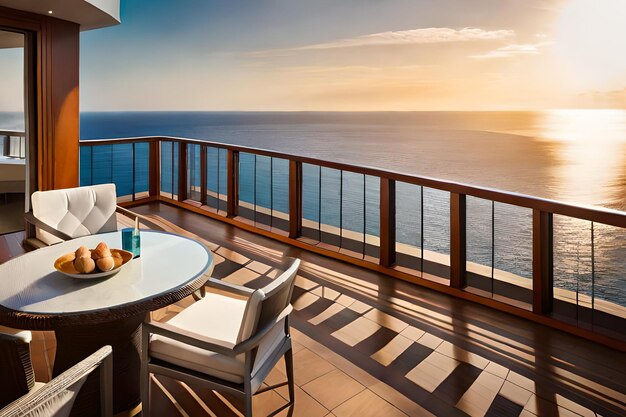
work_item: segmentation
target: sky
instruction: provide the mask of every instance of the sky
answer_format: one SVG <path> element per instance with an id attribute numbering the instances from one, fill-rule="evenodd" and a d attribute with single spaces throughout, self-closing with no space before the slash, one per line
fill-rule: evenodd
<path id="1" fill-rule="evenodd" d="M 237 110 L 282 111 L 525 110 L 556 108 L 626 108 L 626 0 L 273 0 L 121 0 L 121 25 L 81 33 L 81 110 Z"/>

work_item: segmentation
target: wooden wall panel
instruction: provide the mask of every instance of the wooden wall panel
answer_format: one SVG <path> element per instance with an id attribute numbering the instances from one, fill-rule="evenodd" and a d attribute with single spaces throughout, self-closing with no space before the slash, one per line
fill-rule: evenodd
<path id="1" fill-rule="evenodd" d="M 26 41 L 25 50 L 26 61 L 25 92 L 27 133 L 29 137 L 29 156 L 31 179 L 31 190 L 45 190 L 78 186 L 79 138 L 79 25 L 47 16 L 0 7 L 0 29 L 5 29 L 24 32 Z"/>
<path id="2" fill-rule="evenodd" d="M 41 59 L 42 73 L 43 101 L 44 105 L 41 114 L 44 121 L 44 128 L 40 135 L 42 152 L 46 166 L 45 175 L 40 176 L 40 189 L 50 189 L 74 187 L 79 185 L 78 169 L 79 165 L 79 25 L 56 19 L 47 19 L 44 28 L 45 39 L 41 46 L 46 50 Z"/>

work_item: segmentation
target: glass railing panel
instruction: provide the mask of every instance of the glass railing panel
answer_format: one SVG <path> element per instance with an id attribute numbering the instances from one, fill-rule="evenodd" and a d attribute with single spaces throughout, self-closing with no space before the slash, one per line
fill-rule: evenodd
<path id="1" fill-rule="evenodd" d="M 134 149 L 134 191 L 135 199 L 145 198 L 149 196 L 150 184 L 150 144 L 146 142 L 133 143 Z"/>
<path id="2" fill-rule="evenodd" d="M 420 275 L 426 278 L 447 284 L 449 278 L 450 250 L 449 202 L 450 196 L 449 192 L 442 191 L 401 182 L 396 182 L 396 265 L 402 269 L 406 269 L 410 273 Z"/>
<path id="3" fill-rule="evenodd" d="M 178 169 L 179 145 L 177 142 L 169 141 L 161 141 L 161 171 L 160 175 L 161 185 L 161 195 L 168 198 L 177 199 L 178 197 Z"/>
<path id="4" fill-rule="evenodd" d="M 342 251 L 352 256 L 357 257 L 364 258 L 366 249 L 365 232 L 367 218 L 365 209 L 366 205 L 366 184 L 364 175 L 347 171 L 343 171 L 341 178 L 341 204 L 340 229 L 341 240 L 340 244 Z"/>
<path id="5" fill-rule="evenodd" d="M 270 180 L 272 191 L 271 195 L 272 201 L 271 203 L 272 227 L 285 231 L 289 231 L 289 160 L 280 158 L 272 158 L 272 170 Z"/>
<path id="6" fill-rule="evenodd" d="M 188 144 L 187 147 L 187 199 L 200 202 L 201 198 L 201 152 L 199 144 Z"/>
<path id="7" fill-rule="evenodd" d="M 424 272 L 428 273 L 441 278 L 449 278 L 450 252 L 450 192 L 424 187 L 423 192 L 423 212 L 424 210 L 423 224 Z"/>
<path id="8" fill-rule="evenodd" d="M 225 214 L 227 209 L 227 150 L 213 147 L 207 147 L 206 158 L 206 167 L 207 200 L 204 204 L 213 209 L 218 213 Z"/>
<path id="9" fill-rule="evenodd" d="M 533 214 L 532 209 L 496 202 L 494 206 L 494 263 L 494 276 L 493 291 L 494 295 L 521 302 L 518 306 L 530 309 L 532 305 L 532 279 L 533 273 L 532 269 L 533 251 L 532 247 L 533 241 Z"/>
<path id="10" fill-rule="evenodd" d="M 416 185 L 403 182 L 396 182 L 396 258 L 396 262 L 398 266 L 409 269 L 412 273 L 420 273 L 423 269 L 423 265 L 422 248 L 423 250 L 422 233 L 422 196 L 423 190 L 421 186 Z"/>
<path id="11" fill-rule="evenodd" d="M 254 222 L 256 207 L 256 178 L 255 174 L 256 170 L 256 155 L 251 153 L 246 153 L 242 152 L 239 156 L 239 215 L 244 218 Z"/>
<path id="12" fill-rule="evenodd" d="M 380 256 L 380 178 L 375 176 L 365 175 L 365 222 L 366 234 L 365 239 L 366 243 L 365 250 L 365 259 L 377 263 Z"/>
<path id="13" fill-rule="evenodd" d="M 493 293 L 493 283 L 495 258 L 494 231 L 494 211 L 495 207 L 493 201 L 483 199 L 471 196 L 466 196 L 466 281 L 468 286 L 467 290 L 478 290 L 478 293 L 485 296 L 491 297 Z"/>
<path id="14" fill-rule="evenodd" d="M 626 229 L 606 225 L 563 216 L 555 215 L 553 220 L 554 230 L 554 316 L 562 320 L 574 323 L 580 327 L 599 330 L 622 339 L 626 337 L 626 296 L 623 290 L 626 250 Z"/>
<path id="15" fill-rule="evenodd" d="M 132 201 L 133 197 L 133 145 L 129 143 L 127 144 L 118 144 L 112 145 L 111 177 L 116 186 L 117 197 L 119 202 L 128 201 Z"/>
<path id="16" fill-rule="evenodd" d="M 325 167 L 321 167 L 321 174 L 319 186 L 320 190 L 320 245 L 328 249 L 335 250 L 339 250 L 341 246 L 341 221 L 342 207 L 341 209 L 342 200 L 341 196 L 342 190 L 342 171 L 335 169 Z"/>
<path id="17" fill-rule="evenodd" d="M 467 259 L 466 270 L 467 290 L 489 297 L 498 298 L 502 301 L 525 308 L 530 309 L 532 304 L 532 210 L 515 206 L 468 196 L 467 201 L 466 233 Z"/>
<path id="18" fill-rule="evenodd" d="M 626 293 L 623 288 L 626 280 L 626 229 L 593 222 L 592 240 L 593 244 L 592 259 L 593 263 L 592 288 L 592 325 L 595 330 L 600 330 L 622 339 L 626 339 Z"/>
<path id="19" fill-rule="evenodd" d="M 302 165 L 302 236 L 311 243 L 319 242 L 321 239 L 321 215 L 321 166 L 304 163 Z"/>
<path id="20" fill-rule="evenodd" d="M 113 156 L 112 155 L 113 145 L 102 145 L 100 146 L 95 146 L 92 151 L 92 157 L 91 161 L 92 171 L 92 184 L 96 184 L 109 183 L 113 182 L 112 173 Z"/>
<path id="21" fill-rule="evenodd" d="M 93 154 L 93 146 L 80 146 L 79 151 L 79 180 L 80 186 L 88 186 L 93 184 L 93 160 L 92 162 Z"/>
<path id="22" fill-rule="evenodd" d="M 259 227 L 289 231 L 289 160 L 248 153 L 240 153 L 239 158 L 239 215 Z"/>

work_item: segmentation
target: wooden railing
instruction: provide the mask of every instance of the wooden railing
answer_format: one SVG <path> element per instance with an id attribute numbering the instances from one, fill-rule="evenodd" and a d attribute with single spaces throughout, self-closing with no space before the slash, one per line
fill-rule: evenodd
<path id="1" fill-rule="evenodd" d="M 104 147 L 133 144 L 132 168 L 133 190 L 126 204 L 138 204 L 154 200 L 163 201 L 319 253 L 336 258 L 463 298 L 468 299 L 586 337 L 625 350 L 626 309 L 617 303 L 606 302 L 595 297 L 593 285 L 590 303 L 583 302 L 584 294 L 559 291 L 555 296 L 554 273 L 554 215 L 591 222 L 591 229 L 597 223 L 613 227 L 619 232 L 626 232 L 626 213 L 605 208 L 576 205 L 525 195 L 365 166 L 324 160 L 306 156 L 207 141 L 167 137 L 130 138 L 80 141 L 81 151 L 93 158 Z M 468 285 L 469 278 L 489 279 L 467 270 L 467 209 L 469 196 L 528 210 L 532 233 L 532 275 L 527 286 L 502 281 L 511 290 L 501 294 L 488 293 Z M 425 188 L 449 192 L 449 202 L 445 208 L 449 213 L 449 256 L 427 258 L 422 244 L 419 267 L 400 265 L 396 225 L 397 183 L 405 183 L 420 187 L 422 195 Z M 362 253 L 355 253 L 356 234 L 344 228 L 341 218 L 343 211 L 339 209 L 339 227 L 332 228 L 322 221 L 322 168 L 340 172 L 340 191 L 344 185 L 343 175 L 363 175 L 363 217 L 367 215 L 366 184 L 376 181 L 378 208 L 378 237 L 370 234 L 363 218 Z M 273 208 L 274 196 L 270 198 L 270 207 L 257 205 L 257 158 L 269 157 L 269 176 L 273 175 L 272 161 L 286 162 L 288 183 L 285 188 L 288 198 L 286 213 Z M 318 239 L 312 239 L 310 233 L 313 222 L 303 215 L 303 169 L 319 166 L 319 196 Z M 254 163 L 254 203 L 240 201 L 242 155 Z M 148 180 L 144 190 L 136 190 L 135 148 L 136 144 L 147 144 L 148 162 L 143 174 Z M 217 150 L 217 192 L 206 184 L 210 180 L 208 150 Z M 575 299 L 576 317 L 559 315 L 560 305 Z M 580 323 L 579 312 L 591 312 L 591 322 Z M 324 237 L 334 235 L 333 244 L 323 243 Z M 345 200 L 339 191 L 339 205 Z M 162 178 L 164 172 L 171 174 L 171 178 Z M 270 179 L 270 194 L 275 189 Z M 270 220 L 263 222 L 257 220 L 262 217 Z M 168 165 L 166 170 L 161 166 L 165 161 Z M 619 284 L 626 288 L 626 279 Z"/>
<path id="2" fill-rule="evenodd" d="M 26 140 L 24 131 L 0 130 L 0 155 L 13 158 L 25 159 L 26 155 Z"/>

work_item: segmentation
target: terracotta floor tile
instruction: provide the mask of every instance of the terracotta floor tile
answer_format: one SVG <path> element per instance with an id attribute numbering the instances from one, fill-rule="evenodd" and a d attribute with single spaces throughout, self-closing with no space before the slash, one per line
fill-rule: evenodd
<path id="1" fill-rule="evenodd" d="M 351 297 L 344 294 L 342 294 L 337 298 L 336 302 L 346 307 L 347 307 L 354 303 L 355 301 L 355 299 Z"/>
<path id="2" fill-rule="evenodd" d="M 332 410 L 333 414 L 338 417 L 396 417 L 407 416 L 405 414 L 369 390 L 365 390 L 353 397 L 336 408 Z"/>
<path id="3" fill-rule="evenodd" d="M 356 300 L 351 304 L 347 307 L 354 311 L 360 314 L 362 314 L 372 309 L 372 306 L 369 305 L 358 300 Z"/>
<path id="4" fill-rule="evenodd" d="M 327 319 L 333 316 L 346 308 L 342 304 L 334 303 L 329 307 L 321 313 L 307 321 L 314 325 L 318 325 Z"/>
<path id="5" fill-rule="evenodd" d="M 302 389 L 328 409 L 331 410 L 360 392 L 366 388 L 340 370 L 336 369 L 302 386 Z"/>
<path id="6" fill-rule="evenodd" d="M 447 370 L 442 369 L 430 362 L 424 360 L 414 368 L 410 372 L 406 374 L 406 378 L 410 380 L 422 388 L 429 392 L 433 392 L 450 374 L 454 368 Z"/>
<path id="7" fill-rule="evenodd" d="M 388 385 L 382 382 L 379 382 L 375 384 L 367 387 L 373 392 L 409 416 L 430 417 L 436 417 L 431 413 L 418 404 L 408 398 Z"/>
<path id="8" fill-rule="evenodd" d="M 319 286 L 321 285 L 318 283 L 303 277 L 301 275 L 297 275 L 295 281 L 295 285 L 301 288 L 306 290 L 310 290 Z"/>
<path id="9" fill-rule="evenodd" d="M 250 261 L 250 259 L 243 255 L 239 253 L 221 246 L 216 252 L 216 253 L 233 262 L 243 265 Z"/>
<path id="10" fill-rule="evenodd" d="M 580 417 L 580 415 L 568 409 L 561 407 L 554 403 L 538 397 L 533 394 L 524 408 L 527 411 L 535 415 L 542 417 Z"/>
<path id="11" fill-rule="evenodd" d="M 558 406 L 565 408 L 578 414 L 584 417 L 595 417 L 595 413 L 589 409 L 577 403 L 562 396 L 563 395 L 556 394 L 556 402 Z"/>
<path id="12" fill-rule="evenodd" d="M 259 274 L 253 271 L 246 268 L 242 268 L 226 276 L 223 280 L 230 283 L 238 285 L 244 285 L 250 282 L 259 277 Z"/>
<path id="13" fill-rule="evenodd" d="M 253 261 L 247 264 L 246 263 L 246 268 L 250 269 L 260 274 L 265 274 L 272 269 L 272 267 L 261 262 L 257 261 Z"/>
<path id="14" fill-rule="evenodd" d="M 420 339 L 425 333 L 426 332 L 422 330 L 412 326 L 409 326 L 403 330 L 400 334 L 405 337 L 413 341 L 416 341 Z"/>
<path id="15" fill-rule="evenodd" d="M 500 377 L 506 379 L 509 372 L 509 369 L 505 367 L 494 362 L 489 361 L 491 362 L 486 366 L 484 370 L 492 374 Z"/>
<path id="16" fill-rule="evenodd" d="M 512 383 L 505 380 L 498 394 L 521 406 L 525 406 L 530 398 L 533 394 L 529 391 Z"/>
<path id="17" fill-rule="evenodd" d="M 401 320 L 397 318 L 383 312 L 377 309 L 372 309 L 367 313 L 363 316 L 377 323 L 382 326 L 386 327 L 399 333 L 409 326 L 408 324 Z"/>
<path id="18" fill-rule="evenodd" d="M 316 295 L 333 301 L 338 299 L 341 295 L 342 294 L 335 290 L 328 287 L 322 286 L 318 286 L 318 287 L 311 290 L 310 291 L 311 293 Z"/>
<path id="19" fill-rule="evenodd" d="M 333 365 L 316 354 L 305 348 L 300 351 L 296 354 L 294 354 L 294 376 L 297 385 L 301 386 L 335 369 Z"/>
<path id="20" fill-rule="evenodd" d="M 364 317 L 359 317 L 358 319 L 338 330 L 332 333 L 332 336 L 342 341 L 350 346 L 354 346 L 372 335 L 382 327 L 374 322 Z"/>
<path id="21" fill-rule="evenodd" d="M 517 373 L 511 370 L 507 375 L 506 379 L 514 384 L 519 386 L 533 393 L 536 393 L 535 388 L 535 382 L 528 378 Z"/>
<path id="22" fill-rule="evenodd" d="M 387 366 L 395 360 L 399 356 L 410 346 L 415 342 L 401 335 L 397 335 L 397 336 L 381 349 L 377 352 L 371 355 L 371 358 L 375 360 L 381 364 Z"/>
<path id="23" fill-rule="evenodd" d="M 460 348 L 447 341 L 445 341 L 437 347 L 436 351 L 459 361 L 468 363 L 478 368 L 483 369 L 489 364 L 488 360 L 478 355 Z"/>
<path id="24" fill-rule="evenodd" d="M 499 392 L 505 380 L 501 378 L 487 372 L 482 372 L 475 381 L 473 385 L 477 385 L 481 390 L 486 390 L 497 393 Z"/>
<path id="25" fill-rule="evenodd" d="M 295 402 L 293 406 L 293 410 L 290 414 L 290 410 L 286 409 L 277 414 L 276 417 L 324 417 L 328 415 L 329 411 L 299 387 L 295 387 Z M 286 400 L 288 397 L 288 392 L 286 387 L 282 387 L 280 392 Z"/>
<path id="26" fill-rule="evenodd" d="M 298 298 L 294 301 L 292 303 L 294 310 L 298 311 L 306 308 L 321 298 L 317 296 L 308 292 L 306 292 L 303 294 Z"/>
<path id="27" fill-rule="evenodd" d="M 421 338 L 417 340 L 417 343 L 421 344 L 434 350 L 444 341 L 442 339 L 429 333 L 425 333 Z"/>

